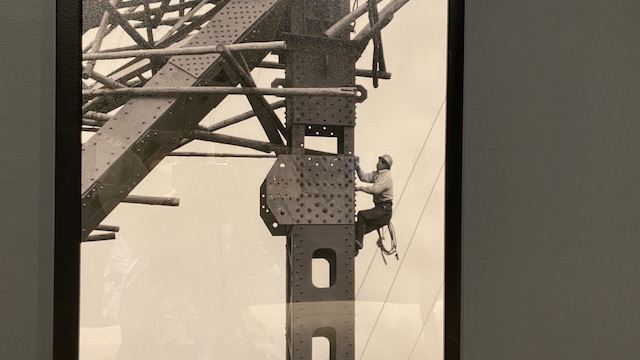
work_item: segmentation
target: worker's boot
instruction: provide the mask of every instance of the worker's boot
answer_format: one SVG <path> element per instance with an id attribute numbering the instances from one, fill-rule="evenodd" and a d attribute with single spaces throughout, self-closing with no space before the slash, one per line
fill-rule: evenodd
<path id="1" fill-rule="evenodd" d="M 355 243 L 355 250 L 356 248 L 355 255 L 357 256 L 359 252 L 359 250 L 363 248 L 363 244 L 361 240 L 357 240 L 356 238 Z"/>

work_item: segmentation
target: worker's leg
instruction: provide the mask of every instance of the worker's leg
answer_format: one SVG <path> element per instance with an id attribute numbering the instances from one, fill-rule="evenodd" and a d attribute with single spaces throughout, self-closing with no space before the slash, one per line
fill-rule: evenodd
<path id="1" fill-rule="evenodd" d="M 365 210 L 358 212 L 357 220 L 355 228 L 356 238 L 356 254 L 363 246 L 363 241 L 364 235 L 368 232 L 367 229 L 368 228 L 367 223 L 369 217 L 372 217 L 376 214 L 374 212 L 375 208 L 371 209 Z"/>
<path id="2" fill-rule="evenodd" d="M 371 219 L 367 221 L 367 227 L 365 233 L 368 233 L 374 230 L 376 230 L 386 225 L 390 222 L 391 217 L 391 213 L 387 213 L 377 218 Z"/>
<path id="3" fill-rule="evenodd" d="M 384 206 L 378 205 L 371 209 L 360 211 L 358 214 L 358 219 L 356 223 L 356 254 L 363 246 L 363 241 L 364 235 L 388 223 L 391 218 L 391 206 Z"/>

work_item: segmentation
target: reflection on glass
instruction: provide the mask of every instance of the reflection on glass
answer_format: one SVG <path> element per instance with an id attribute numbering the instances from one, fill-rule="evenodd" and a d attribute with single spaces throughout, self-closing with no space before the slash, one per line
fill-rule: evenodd
<path id="1" fill-rule="evenodd" d="M 131 194 L 180 198 L 179 207 L 120 204 L 101 223 L 120 226 L 115 240 L 82 243 L 80 359 L 286 359 L 286 237 L 272 236 L 260 217 L 260 185 L 274 162 L 274 158 L 199 158 L 165 157 Z M 373 170 L 380 154 L 393 154 L 394 203 L 393 220 L 399 256 L 382 259 L 376 243 L 379 235 L 374 231 L 364 236 L 365 245 L 355 261 L 355 359 L 420 359 L 439 360 L 443 358 L 444 148 L 445 130 L 446 2 L 413 1 L 400 11 L 384 31 L 385 57 L 393 78 L 372 89 L 370 77 L 356 80 L 368 89 L 368 100 L 357 105 L 356 152 L 365 168 Z M 207 127 L 252 109 L 244 97 L 226 99 L 199 124 Z M 330 263 L 337 255 L 328 251 L 314 253 L 312 283 L 320 288 L 333 286 Z M 335 330 L 323 328 L 313 332 L 313 359 L 330 358 Z M 264 140 L 265 134 L 254 119 L 222 129 L 224 135 Z M 252 150 L 224 145 L 193 141 L 179 149 L 183 151 L 254 154 Z M 114 26 L 103 39 L 103 48 L 124 49 L 136 45 L 126 30 Z M 259 87 L 268 88 L 274 78 L 283 77 L 282 70 L 257 68 L 250 73 Z M 128 73 L 128 69 L 118 70 L 127 60 L 98 61 L 93 68 L 97 74 Z M 309 138 L 306 147 L 329 152 L 338 145 L 335 138 Z M 142 4 L 128 16 L 143 36 L 147 35 Z M 370 194 L 357 193 L 355 212 L 371 208 Z M 179 24 L 175 21 L 159 24 L 153 35 L 158 42 L 166 31 Z M 360 69 L 371 68 L 372 51 L 368 48 L 356 66 Z M 88 49 L 96 35 L 99 18 L 83 39 Z M 195 19 L 209 12 L 215 2 L 205 2 L 193 15 Z M 278 107 L 275 114 L 285 120 L 284 109 Z M 360 30 L 368 21 L 359 19 L 355 27 Z M 96 84 L 96 79 L 84 79 L 86 87 Z M 89 141 L 94 132 L 83 132 L 84 141 Z M 277 63 L 278 57 L 270 54 L 266 60 Z M 114 105 L 109 117 L 121 108 Z M 171 0 L 171 6 L 180 6 L 178 1 Z M 152 10 L 161 4 L 151 1 Z"/>

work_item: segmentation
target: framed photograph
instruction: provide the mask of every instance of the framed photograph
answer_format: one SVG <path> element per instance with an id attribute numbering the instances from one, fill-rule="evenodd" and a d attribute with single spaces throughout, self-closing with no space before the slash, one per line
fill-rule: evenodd
<path id="1" fill-rule="evenodd" d="M 63 15 L 81 23 L 79 37 L 59 44 L 76 44 L 82 61 L 71 67 L 73 80 L 59 78 L 59 85 L 74 82 L 81 99 L 77 107 L 82 124 L 76 128 L 81 169 L 80 209 L 78 239 L 57 239 L 56 259 L 65 250 L 70 261 L 56 265 L 56 278 L 69 274 L 67 285 L 56 284 L 57 303 L 79 293 L 78 301 L 66 305 L 77 310 L 77 352 L 80 359 L 440 359 L 455 359 L 459 340 L 459 240 L 456 181 L 448 180 L 450 168 L 458 178 L 458 163 L 447 163 L 459 140 L 459 127 L 451 135 L 448 64 L 462 64 L 449 51 L 462 43 L 450 40 L 451 1 L 365 0 L 83 0 L 81 12 Z M 58 342 L 73 341 L 59 335 L 63 325 L 57 322 Z"/>

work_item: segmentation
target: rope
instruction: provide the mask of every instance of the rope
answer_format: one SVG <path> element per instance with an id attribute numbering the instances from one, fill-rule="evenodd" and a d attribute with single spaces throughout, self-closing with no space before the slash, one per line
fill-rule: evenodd
<path id="1" fill-rule="evenodd" d="M 431 135 L 433 129 L 437 120 L 438 119 L 446 101 L 447 96 L 445 96 L 435 117 L 425 140 L 423 144 L 419 153 L 418 157 L 414 163 L 406 181 L 400 194 L 396 207 L 396 212 L 403 198 L 406 189 L 408 184 L 412 177 L 416 167 L 423 153 L 427 143 Z M 359 294 L 362 288 L 370 270 L 372 266 L 375 256 L 375 252 L 371 259 L 369 265 L 367 269 L 356 294 L 356 299 Z"/>
<path id="2" fill-rule="evenodd" d="M 371 331 L 363 349 L 360 359 L 362 358 L 371 339 L 373 333 L 378 323 L 382 313 L 386 305 L 401 268 L 406 258 L 406 255 L 400 262 L 399 266 L 395 274 L 386 296 L 382 307 L 375 321 Z M 444 168 L 444 161 L 441 166 L 440 170 L 432 187 L 430 193 L 424 206 L 421 213 L 411 238 L 407 246 L 407 253 L 414 239 L 417 232 L 419 226 L 425 213 L 436 185 Z"/>
<path id="3" fill-rule="evenodd" d="M 380 250 L 383 261 L 387 266 L 387 262 L 385 256 L 385 255 L 390 256 L 395 254 L 396 259 L 399 260 L 397 249 L 397 243 L 393 226 L 390 221 L 388 225 L 386 225 L 389 231 L 389 235 L 391 240 L 391 248 L 387 249 L 384 244 L 385 237 L 385 233 L 384 226 L 377 230 L 379 237 L 377 244 Z"/>

